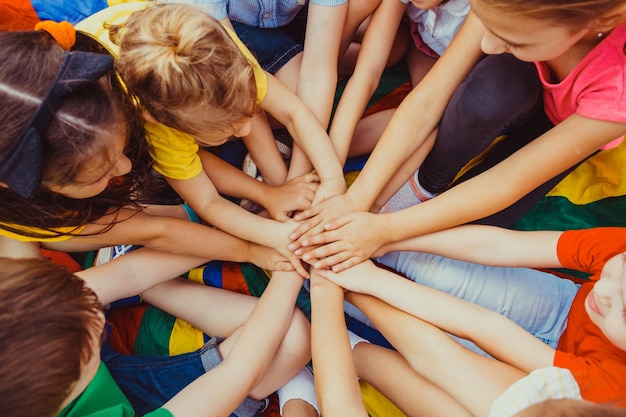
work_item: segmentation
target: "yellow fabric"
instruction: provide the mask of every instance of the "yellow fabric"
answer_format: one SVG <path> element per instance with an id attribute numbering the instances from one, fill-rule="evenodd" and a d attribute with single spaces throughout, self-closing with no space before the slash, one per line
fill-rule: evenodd
<path id="1" fill-rule="evenodd" d="M 265 72 L 249 50 L 238 37 L 235 32 L 226 27 L 225 28 L 227 32 L 233 40 L 239 49 L 247 59 L 253 70 L 257 92 L 257 104 L 263 101 L 266 95 L 268 87 L 267 84 L 267 77 Z"/>
<path id="2" fill-rule="evenodd" d="M 177 318 L 172 329 L 169 342 L 169 355 L 177 355 L 195 351 L 204 345 L 204 336 L 202 332 L 187 322 L 179 318 Z"/>
<path id="3" fill-rule="evenodd" d="M 568 175 L 546 195 L 551 196 L 558 196 L 565 197 L 574 204 L 582 205 L 591 203 L 609 197 L 617 197 L 626 195 L 626 181 L 622 180 L 626 177 L 626 144 L 622 143 L 616 147 L 601 151 L 587 160 Z"/>
<path id="4" fill-rule="evenodd" d="M 6 237 L 23 242 L 56 242 L 65 241 L 71 238 L 71 235 L 63 235 L 59 236 L 48 231 L 32 227 L 25 226 L 9 225 L 12 227 L 21 229 L 25 232 L 29 232 L 47 235 L 51 237 L 31 237 L 16 233 L 0 228 L 0 236 Z M 78 234 L 86 227 L 84 226 L 76 226 L 62 227 L 54 229 L 60 233 L 67 233 Z"/>
<path id="5" fill-rule="evenodd" d="M 197 153 L 199 148 L 192 136 L 175 129 L 162 124 L 157 124 L 146 122 L 145 127 L 147 134 L 147 138 L 152 147 L 153 157 L 153 168 L 158 172 L 168 178 L 179 180 L 184 180 L 196 177 L 203 169 L 201 160 Z"/>
<path id="6" fill-rule="evenodd" d="M 362 381 L 359 382 L 364 403 L 367 411 L 370 417 L 406 417 L 406 415 L 375 388 L 366 382 Z"/>
<path id="7" fill-rule="evenodd" d="M 165 177 L 177 180 L 186 180 L 196 177 L 202 170 L 202 162 L 197 154 L 198 147 L 193 136 L 161 124 L 146 123 L 147 137 L 153 148 L 154 169 Z M 144 1 L 124 2 L 105 9 L 83 20 L 76 25 L 76 29 L 93 36 L 111 52 L 113 56 L 119 56 L 119 47 L 110 40 L 108 31 L 105 27 L 119 25 L 127 21 L 131 14 L 148 6 L 151 3 Z M 257 104 L 263 100 L 267 92 L 267 78 L 265 73 L 248 49 L 238 38 L 234 32 L 226 28 L 227 32 L 247 59 L 253 70 L 255 78 L 257 91 Z"/>

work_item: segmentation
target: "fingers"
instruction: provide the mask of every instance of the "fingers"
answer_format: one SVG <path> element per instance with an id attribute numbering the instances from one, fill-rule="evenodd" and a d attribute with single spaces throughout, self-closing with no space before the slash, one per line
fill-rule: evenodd
<path id="1" fill-rule="evenodd" d="M 322 208 L 319 206 L 314 206 L 304 210 L 297 214 L 294 218 L 294 220 L 301 222 L 306 220 L 312 218 L 320 213 Z"/>

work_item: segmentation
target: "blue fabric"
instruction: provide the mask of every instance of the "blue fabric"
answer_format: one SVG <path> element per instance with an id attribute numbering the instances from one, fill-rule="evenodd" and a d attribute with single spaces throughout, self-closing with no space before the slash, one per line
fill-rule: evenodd
<path id="1" fill-rule="evenodd" d="M 69 1 L 59 0 L 31 0 L 32 6 L 41 20 L 66 21 L 72 24 L 75 24 L 89 16 L 109 6 L 106 0 Z"/>

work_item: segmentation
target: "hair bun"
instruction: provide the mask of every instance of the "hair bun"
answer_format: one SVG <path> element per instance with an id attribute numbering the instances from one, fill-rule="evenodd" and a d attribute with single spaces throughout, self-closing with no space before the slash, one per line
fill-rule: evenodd
<path id="1" fill-rule="evenodd" d="M 49 20 L 39 22 L 35 26 L 35 30 L 42 30 L 48 32 L 57 42 L 62 48 L 69 51 L 75 43 L 76 39 L 76 31 L 72 24 L 66 21 L 57 22 Z"/>

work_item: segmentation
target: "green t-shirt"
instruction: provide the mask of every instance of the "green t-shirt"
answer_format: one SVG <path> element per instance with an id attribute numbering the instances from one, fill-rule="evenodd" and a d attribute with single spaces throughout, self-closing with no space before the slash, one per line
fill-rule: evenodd
<path id="1" fill-rule="evenodd" d="M 135 413 L 128 400 L 113 379 L 105 365 L 101 361 L 98 371 L 83 393 L 63 409 L 56 417 L 134 417 Z M 146 417 L 174 417 L 167 409 L 160 408 L 144 416 Z"/>

